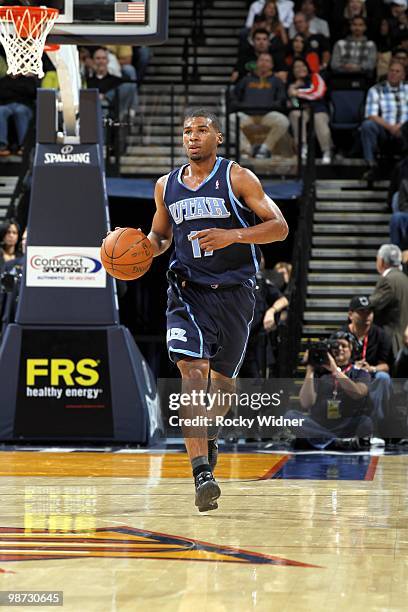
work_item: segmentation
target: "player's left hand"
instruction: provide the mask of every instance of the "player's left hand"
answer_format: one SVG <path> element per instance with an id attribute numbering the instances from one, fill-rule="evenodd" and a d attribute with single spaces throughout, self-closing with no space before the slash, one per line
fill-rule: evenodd
<path id="1" fill-rule="evenodd" d="M 198 232 L 193 236 L 188 239 L 192 240 L 199 239 L 199 243 L 200 247 L 203 251 L 211 251 L 221 249 L 234 243 L 234 239 L 231 230 L 227 230 L 215 228 L 212 228 L 204 230 Z"/>

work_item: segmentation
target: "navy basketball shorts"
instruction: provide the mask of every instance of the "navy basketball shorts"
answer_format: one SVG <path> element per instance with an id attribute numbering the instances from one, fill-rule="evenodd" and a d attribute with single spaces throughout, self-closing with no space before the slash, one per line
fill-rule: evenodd
<path id="1" fill-rule="evenodd" d="M 186 357 L 209 359 L 211 369 L 230 378 L 236 378 L 244 358 L 254 311 L 255 297 L 251 286 L 239 285 L 228 288 L 216 288 L 204 287 L 180 279 L 170 270 L 167 275 L 169 281 L 167 311 L 167 346 L 170 358 L 174 363 Z"/>

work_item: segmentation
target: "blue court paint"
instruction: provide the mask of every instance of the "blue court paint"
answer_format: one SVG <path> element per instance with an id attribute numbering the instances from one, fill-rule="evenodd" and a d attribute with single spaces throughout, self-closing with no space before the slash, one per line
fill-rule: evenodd
<path id="1" fill-rule="evenodd" d="M 323 453 L 321 454 L 300 454 L 291 456 L 287 462 L 271 477 L 275 479 L 295 479 L 318 480 L 370 480 L 374 479 L 377 457 L 352 455 L 335 455 Z"/>

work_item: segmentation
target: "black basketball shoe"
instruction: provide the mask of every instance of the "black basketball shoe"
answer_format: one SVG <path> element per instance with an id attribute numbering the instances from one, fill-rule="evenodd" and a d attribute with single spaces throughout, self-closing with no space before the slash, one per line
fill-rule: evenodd
<path id="1" fill-rule="evenodd" d="M 195 504 L 200 512 L 204 512 L 217 509 L 218 508 L 218 504 L 216 500 L 220 497 L 221 493 L 220 487 L 214 478 L 212 472 L 208 471 L 202 471 L 195 478 L 195 487 L 196 491 L 195 500 Z"/>
<path id="2" fill-rule="evenodd" d="M 215 439 L 209 439 L 208 442 L 208 461 L 211 467 L 211 470 L 213 473 L 217 464 L 218 454 L 218 441 L 215 437 Z"/>

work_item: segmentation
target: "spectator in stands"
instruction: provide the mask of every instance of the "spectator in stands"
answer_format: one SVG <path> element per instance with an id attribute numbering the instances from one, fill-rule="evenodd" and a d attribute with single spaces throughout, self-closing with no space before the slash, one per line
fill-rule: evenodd
<path id="1" fill-rule="evenodd" d="M 82 79 L 86 84 L 87 78 L 93 76 L 94 72 L 94 65 L 92 57 L 90 51 L 87 47 L 79 47 L 79 57 L 80 71 Z"/>
<path id="2" fill-rule="evenodd" d="M 251 39 L 244 42 L 240 47 L 238 58 L 231 77 L 232 83 L 244 77 L 249 73 L 253 72 L 256 68 L 257 60 L 261 54 L 270 53 L 270 45 L 269 32 L 265 29 L 260 28 L 255 30 Z M 274 60 L 274 65 L 278 66 L 283 63 L 284 51 L 283 45 L 279 45 L 277 63 L 273 54 L 271 54 Z"/>
<path id="3" fill-rule="evenodd" d="M 390 30 L 387 19 L 383 18 L 381 21 L 379 33 L 376 38 L 377 42 L 377 49 L 378 53 L 377 58 L 377 78 L 379 79 L 387 75 L 387 74 L 392 57 L 392 53 L 393 43 L 391 39 Z"/>
<path id="4" fill-rule="evenodd" d="M 390 222 L 390 239 L 391 243 L 396 245 L 402 250 L 402 264 L 408 263 L 408 157 L 405 157 L 398 165 L 395 170 L 391 181 L 392 205 L 393 213 Z"/>
<path id="5" fill-rule="evenodd" d="M 343 14 L 345 18 L 349 24 L 353 18 L 357 16 L 367 18 L 367 12 L 366 7 L 365 0 L 347 0 L 346 3 Z"/>
<path id="6" fill-rule="evenodd" d="M 403 65 L 405 69 L 405 78 L 407 78 L 408 72 L 408 49 L 406 49 L 402 47 L 398 47 L 393 51 L 392 56 L 392 60 L 398 61 L 403 64 Z"/>
<path id="7" fill-rule="evenodd" d="M 304 422 L 302 428 L 292 428 L 299 438 L 306 438 L 309 445 L 318 448 L 327 448 L 346 438 L 363 438 L 372 436 L 373 424 L 368 414 L 370 409 L 368 398 L 370 379 L 370 375 L 365 371 L 354 366 L 352 357 L 355 344 L 354 336 L 350 333 L 341 331 L 333 335 L 330 339 L 332 348 L 326 353 L 326 364 L 320 367 L 316 366 L 309 358 L 309 350 L 306 354 L 306 375 L 299 396 L 301 408 L 309 414 L 295 410 L 291 410 L 285 414 L 286 418 L 296 419 L 303 418 Z M 355 444 L 358 449 L 358 439 Z"/>
<path id="8" fill-rule="evenodd" d="M 332 36 L 334 41 L 344 37 L 348 34 L 350 22 L 353 17 L 358 16 L 362 17 L 367 20 L 368 34 L 369 38 L 375 40 L 380 28 L 380 23 L 384 13 L 383 0 L 354 0 L 340 1 L 332 2 L 331 25 L 332 23 Z"/>
<path id="9" fill-rule="evenodd" d="M 408 52 L 408 31 L 404 31 L 398 38 L 398 47 L 400 47 L 406 49 Z"/>
<path id="10" fill-rule="evenodd" d="M 4 274 L 2 277 L 2 287 L 0 287 L 0 337 L 1 339 L 8 324 L 14 322 L 22 276 L 26 250 L 27 228 L 22 235 L 20 245 L 16 251 L 16 256 L 4 263 Z"/>
<path id="11" fill-rule="evenodd" d="M 373 308 L 367 296 L 356 296 L 351 299 L 348 312 L 349 322 L 343 326 L 343 330 L 348 331 L 354 335 L 357 341 L 356 360 L 355 365 L 369 373 L 372 379 L 370 387 L 370 396 L 373 406 L 373 415 L 377 423 L 381 423 L 387 413 L 387 407 L 391 396 L 392 386 L 389 372 L 393 361 L 391 346 L 391 339 L 383 329 L 373 323 L 374 319 Z"/>
<path id="12" fill-rule="evenodd" d="M 403 339 L 403 346 L 400 350 L 395 361 L 393 373 L 396 378 L 404 379 L 408 379 L 408 325 L 404 332 Z"/>
<path id="13" fill-rule="evenodd" d="M 408 155 L 406 155 L 394 167 L 391 174 L 387 200 L 390 208 L 394 212 L 404 209 L 404 210 L 408 208 Z M 404 200 L 400 202 L 400 196 L 401 186 L 403 191 L 402 195 Z"/>
<path id="14" fill-rule="evenodd" d="M 377 49 L 375 43 L 367 39 L 365 35 L 366 29 L 366 22 L 364 18 L 355 16 L 351 21 L 350 27 L 351 33 L 347 38 L 337 41 L 333 49 L 331 63 L 331 67 L 334 72 L 351 73 L 364 73 L 369 77 L 373 75 L 376 66 L 377 56 Z"/>
<path id="15" fill-rule="evenodd" d="M 293 11 L 294 3 L 290 0 L 277 0 L 277 6 L 279 14 L 279 19 L 283 26 L 287 29 L 289 28 L 293 21 Z M 261 13 L 263 9 L 265 4 L 265 0 L 255 0 L 250 6 L 246 22 L 246 27 L 248 31 L 252 28 L 254 21 L 255 17 Z"/>
<path id="16" fill-rule="evenodd" d="M 13 118 L 17 134 L 17 154 L 22 155 L 23 149 L 23 145 L 30 122 L 33 115 L 33 110 L 36 98 L 36 92 L 38 85 L 38 80 L 31 76 L 15 76 L 7 75 L 0 79 L 0 157 L 6 157 L 11 154 L 8 135 L 9 119 Z"/>
<path id="17" fill-rule="evenodd" d="M 392 243 L 397 245 L 401 250 L 401 257 L 403 265 L 408 263 L 408 207 L 407 209 L 396 212 L 391 215 L 390 228 L 390 239 Z"/>
<path id="18" fill-rule="evenodd" d="M 317 0 L 303 0 L 301 4 L 301 11 L 306 17 L 309 23 L 309 30 L 310 34 L 320 34 L 326 37 L 326 38 L 330 38 L 330 32 L 329 25 L 327 21 L 318 17 L 317 18 L 318 7 Z M 292 39 L 296 32 L 293 23 L 289 30 L 289 34 Z"/>
<path id="19" fill-rule="evenodd" d="M 254 31 L 260 28 L 268 31 L 269 33 L 270 44 L 272 45 L 275 39 L 279 45 L 280 44 L 279 49 L 288 43 L 288 39 L 286 31 L 279 19 L 278 8 L 277 10 L 276 0 L 268 0 L 265 4 L 262 12 L 256 16 L 252 30 Z"/>
<path id="20" fill-rule="evenodd" d="M 316 73 L 320 71 L 320 57 L 316 52 L 309 49 L 307 40 L 305 36 L 297 33 L 289 43 L 287 49 L 287 53 L 285 59 L 286 66 L 292 66 L 294 61 L 298 58 L 305 59 L 312 73 Z"/>
<path id="21" fill-rule="evenodd" d="M 285 29 L 279 21 L 278 13 L 276 4 L 276 0 L 268 0 L 265 4 L 263 12 L 255 18 L 255 21 L 250 35 L 242 44 L 243 49 L 245 44 L 249 50 L 248 44 L 251 45 L 251 41 L 252 33 L 259 30 L 266 30 L 269 34 L 269 44 L 268 51 L 272 56 L 274 60 L 274 65 L 280 69 L 284 68 L 284 64 L 285 50 L 288 40 L 287 34 Z"/>
<path id="22" fill-rule="evenodd" d="M 265 269 L 265 261 L 262 255 L 261 260 L 260 271 L 256 276 L 256 285 L 254 290 L 255 298 L 255 305 L 254 316 L 249 337 L 245 358 L 240 371 L 240 376 L 245 378 L 267 378 L 272 372 L 275 361 L 274 350 L 276 347 L 276 337 L 272 333 L 276 328 L 281 312 L 287 308 L 289 303 L 287 299 L 267 276 Z"/>
<path id="23" fill-rule="evenodd" d="M 325 83 L 321 76 L 317 73 L 312 74 L 306 61 L 299 58 L 294 61 L 288 80 L 288 92 L 289 104 L 291 109 L 289 115 L 290 121 L 296 145 L 299 143 L 299 120 L 302 114 L 302 150 L 301 152 L 303 160 L 307 158 L 307 126 L 310 116 L 310 109 L 314 110 L 314 119 L 316 136 L 323 154 L 322 163 L 326 165 L 331 163 L 332 142 L 329 124 L 329 116 L 324 97 L 327 88 Z M 302 102 L 308 103 L 309 107 L 303 110 L 303 115 L 299 108 Z"/>
<path id="24" fill-rule="evenodd" d="M 133 46 L 133 63 L 136 67 L 138 81 L 139 86 L 143 80 L 152 56 L 152 47 L 144 46 Z"/>
<path id="25" fill-rule="evenodd" d="M 376 324 L 380 325 L 390 335 L 392 343 L 392 352 L 394 359 L 403 345 L 403 334 L 408 324 L 408 278 L 402 271 L 401 261 L 402 263 L 401 250 L 396 245 L 390 244 L 384 244 L 379 249 L 376 262 L 377 270 L 381 277 L 377 283 L 374 291 L 370 298 L 370 303 L 374 310 Z"/>
<path id="26" fill-rule="evenodd" d="M 405 73 L 404 66 L 398 61 L 391 62 L 386 81 L 375 85 L 369 89 L 366 102 L 365 119 L 361 127 L 361 135 L 364 157 L 369 168 L 363 177 L 370 181 L 374 178 L 376 165 L 375 158 L 376 149 L 379 143 L 391 142 L 394 147 L 399 141 L 400 145 L 404 138 L 403 124 L 408 121 L 408 83 L 404 83 Z"/>
<path id="27" fill-rule="evenodd" d="M 292 265 L 287 262 L 278 262 L 271 271 L 266 271 L 267 276 L 282 293 L 286 294 L 291 277 L 292 273 Z"/>
<path id="28" fill-rule="evenodd" d="M 137 77 L 136 69 L 132 64 L 133 51 L 132 46 L 128 45 L 108 45 L 107 48 L 116 57 L 120 67 L 121 75 L 125 77 L 130 80 L 136 81 Z"/>
<path id="29" fill-rule="evenodd" d="M 293 24 L 294 22 L 294 33 L 292 38 L 298 34 L 302 34 L 305 38 L 308 44 L 308 49 L 314 52 L 319 56 L 320 64 L 320 70 L 326 69 L 330 61 L 330 44 L 328 39 L 321 34 L 311 34 L 309 28 L 309 23 L 306 17 L 303 13 L 299 12 L 295 14 Z"/>
<path id="30" fill-rule="evenodd" d="M 131 45 L 111 45 L 106 48 L 114 55 L 117 60 L 119 65 L 120 73 L 118 76 L 122 76 L 128 81 L 132 81 L 134 85 L 134 93 L 129 111 L 131 115 L 135 115 L 137 110 L 138 104 L 137 77 L 136 69 L 132 64 L 133 50 Z"/>
<path id="31" fill-rule="evenodd" d="M 232 110 L 239 111 L 241 134 L 241 151 L 249 155 L 253 154 L 258 158 L 269 158 L 274 147 L 288 130 L 289 122 L 284 113 L 286 109 L 286 97 L 285 88 L 281 80 L 273 75 L 273 60 L 270 54 L 264 53 L 258 57 L 255 73 L 247 76 L 238 83 L 234 89 L 232 101 Z M 255 124 L 266 126 L 270 129 L 263 143 L 258 147 L 252 149 L 250 143 L 243 130 L 249 126 Z M 231 117 L 233 125 L 237 118 L 235 112 Z"/>
<path id="32" fill-rule="evenodd" d="M 391 16 L 387 19 L 389 26 L 389 30 L 392 43 L 392 46 L 395 46 L 399 44 L 400 36 L 408 30 L 407 0 L 395 0 L 390 4 Z"/>
<path id="33" fill-rule="evenodd" d="M 114 90 L 118 89 L 119 117 L 121 119 L 127 114 L 132 105 L 136 89 L 136 84 L 132 83 L 128 83 L 123 79 L 110 74 L 108 70 L 108 52 L 104 47 L 99 47 L 93 52 L 94 72 L 93 76 L 87 78 L 87 88 L 97 88 L 100 93 L 101 100 L 106 102 L 112 107 L 114 103 L 116 94 Z"/>
<path id="34" fill-rule="evenodd" d="M 3 271 L 5 264 L 21 256 L 21 235 L 20 228 L 16 221 L 10 220 L 5 223 L 0 229 L 0 272 Z"/>
<path id="35" fill-rule="evenodd" d="M 402 47 L 398 47 L 392 51 L 384 53 L 378 53 L 377 64 L 377 76 L 379 81 L 385 80 L 390 66 L 391 61 L 398 61 L 404 65 L 405 71 L 405 81 L 408 74 L 408 50 Z"/>
<path id="36" fill-rule="evenodd" d="M 345 37 L 350 31 L 351 20 L 355 17 L 362 17 L 367 20 L 367 9 L 365 0 L 347 0 L 343 10 L 341 2 L 334 5 L 334 10 L 333 19 L 337 26 L 335 33 L 335 40 Z"/>

